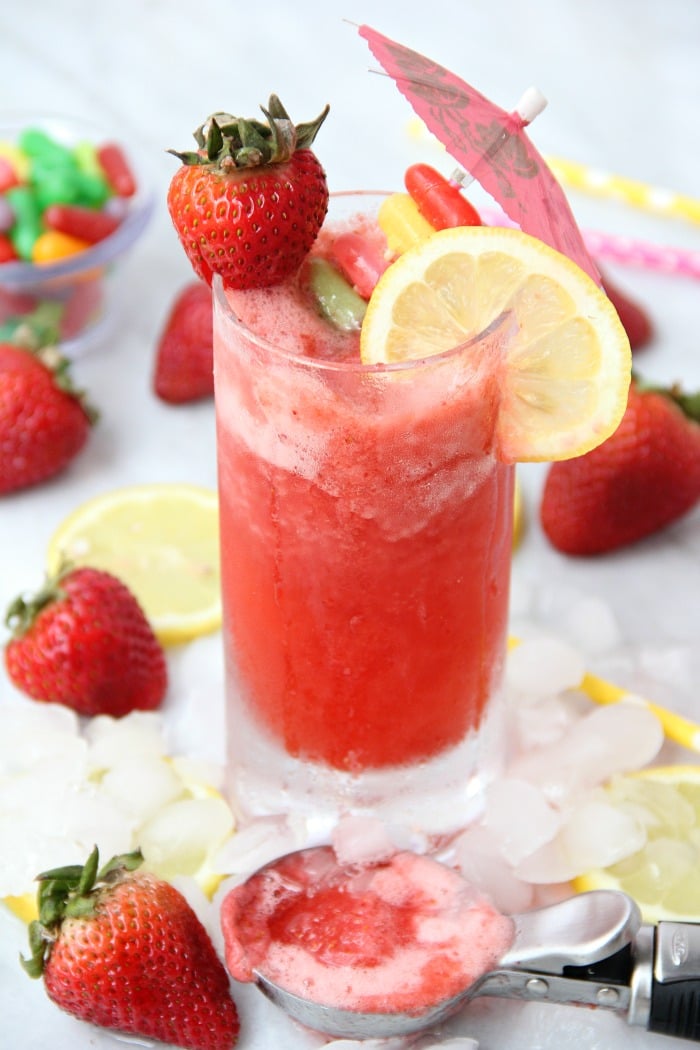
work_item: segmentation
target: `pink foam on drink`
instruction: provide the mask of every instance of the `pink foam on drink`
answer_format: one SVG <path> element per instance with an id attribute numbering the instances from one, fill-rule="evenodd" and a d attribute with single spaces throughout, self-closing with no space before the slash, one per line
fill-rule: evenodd
<path id="1" fill-rule="evenodd" d="M 244 325 L 263 339 L 299 356 L 340 362 L 359 361 L 359 331 L 346 332 L 333 327 L 321 315 L 308 287 L 308 270 L 304 264 L 298 272 L 288 279 L 272 288 L 252 289 L 241 292 L 227 288 L 227 296 L 233 312 Z M 311 255 L 333 260 L 335 242 L 349 235 L 366 244 L 368 258 L 372 260 L 371 267 L 380 272 L 387 244 L 382 232 L 363 215 L 356 215 L 351 220 L 324 228 L 319 235 Z M 367 298 L 371 289 L 366 282 L 360 290 Z"/>
<path id="2" fill-rule="evenodd" d="M 498 912 L 457 873 L 429 858 L 402 851 L 380 864 L 338 866 L 331 847 L 322 847 L 285 857 L 227 894 L 221 911 L 228 970 L 239 981 L 252 981 L 258 973 L 290 992 L 319 1004 L 366 1012 L 419 1012 L 456 995 L 496 965 L 513 941 L 513 922 Z"/>
<path id="3" fill-rule="evenodd" d="M 310 307 L 309 294 L 296 274 L 284 283 L 277 285 L 272 289 L 253 289 L 242 293 L 228 288 L 226 293 L 233 312 L 244 325 L 264 340 L 270 341 L 280 348 L 298 356 L 326 360 L 346 361 L 359 358 L 359 333 L 334 329 Z"/>

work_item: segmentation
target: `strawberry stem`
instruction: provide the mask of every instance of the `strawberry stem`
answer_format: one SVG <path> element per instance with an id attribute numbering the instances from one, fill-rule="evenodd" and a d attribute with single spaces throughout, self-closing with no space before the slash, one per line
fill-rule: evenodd
<path id="1" fill-rule="evenodd" d="M 679 388 L 673 387 L 670 395 L 673 399 L 682 409 L 689 418 L 700 423 L 700 391 L 690 394 L 683 393 Z"/>
<path id="2" fill-rule="evenodd" d="M 61 579 L 70 571 L 70 566 L 64 565 L 55 576 L 46 576 L 42 586 L 34 595 L 22 594 L 16 597 L 10 604 L 6 612 L 5 623 L 12 633 L 14 638 L 20 638 L 28 631 L 39 614 L 45 607 L 64 596 L 60 586 Z"/>
<path id="3" fill-rule="evenodd" d="M 248 119 L 221 112 L 213 113 L 193 134 L 199 147 L 198 151 L 185 151 L 167 150 L 187 165 L 209 165 L 227 172 L 237 168 L 245 168 L 287 162 L 296 151 L 310 148 L 329 111 L 328 104 L 313 121 L 294 125 L 278 96 L 272 94 L 266 108 L 260 107 L 268 123 L 253 119 Z"/>
<path id="4" fill-rule="evenodd" d="M 675 382 L 670 387 L 645 381 L 636 374 L 633 374 L 633 380 L 637 388 L 641 392 L 656 393 L 667 397 L 676 403 L 688 418 L 700 424 L 700 390 L 689 394 L 684 392 L 679 382 Z"/>
<path id="5" fill-rule="evenodd" d="M 89 917 L 95 913 L 97 891 L 103 886 L 117 881 L 125 871 L 132 871 L 139 867 L 144 858 L 139 850 L 113 857 L 103 868 L 99 869 L 99 851 L 96 845 L 84 865 L 68 865 L 38 874 L 39 889 L 37 895 L 39 918 L 31 923 L 28 931 L 30 951 L 29 958 L 20 957 L 21 964 L 31 978 L 41 977 L 52 946 L 56 939 L 63 919 L 67 917 Z"/>

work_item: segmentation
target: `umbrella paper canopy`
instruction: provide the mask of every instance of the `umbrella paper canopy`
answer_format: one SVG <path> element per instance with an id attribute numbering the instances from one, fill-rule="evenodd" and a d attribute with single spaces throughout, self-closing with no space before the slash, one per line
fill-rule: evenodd
<path id="1" fill-rule="evenodd" d="M 461 79 L 433 61 L 393 41 L 364 24 L 359 30 L 375 56 L 431 132 L 443 143 L 449 152 L 482 186 L 520 228 L 568 256 L 600 285 L 600 275 L 586 247 L 563 190 L 524 130 L 527 120 L 519 113 L 509 113 L 494 104 Z"/>

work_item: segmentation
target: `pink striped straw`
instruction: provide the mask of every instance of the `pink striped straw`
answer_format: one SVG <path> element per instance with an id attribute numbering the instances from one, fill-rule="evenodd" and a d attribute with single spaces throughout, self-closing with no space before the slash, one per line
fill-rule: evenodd
<path id="1" fill-rule="evenodd" d="M 583 236 L 586 247 L 594 257 L 648 270 L 700 279 L 700 252 L 679 248 L 657 245 L 651 242 L 644 242 L 631 237 L 589 230 L 583 230 Z M 484 221 L 491 225 L 512 226 L 516 225 L 499 209 L 490 209 L 480 208 L 479 211 Z"/>

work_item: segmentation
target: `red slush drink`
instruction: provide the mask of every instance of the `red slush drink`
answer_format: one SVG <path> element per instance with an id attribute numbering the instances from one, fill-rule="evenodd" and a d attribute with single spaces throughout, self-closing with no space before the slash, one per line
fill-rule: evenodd
<path id="1" fill-rule="evenodd" d="M 251 816 L 303 807 L 362 807 L 376 812 L 399 791 L 425 793 L 437 776 L 441 790 L 475 794 L 484 761 L 495 761 L 499 733 L 492 730 L 486 756 L 485 725 L 499 693 L 505 651 L 512 530 L 513 469 L 497 459 L 493 442 L 499 397 L 499 373 L 506 323 L 447 353 L 396 367 L 360 365 L 358 332 L 338 332 L 311 307 L 301 276 L 269 289 L 232 293 L 215 286 L 214 331 L 225 644 L 232 788 L 237 808 Z M 323 251 L 330 235 L 323 234 L 316 250 Z"/>

